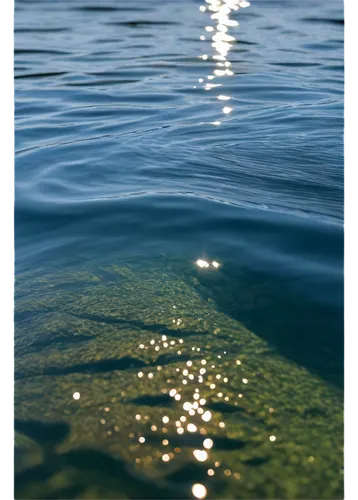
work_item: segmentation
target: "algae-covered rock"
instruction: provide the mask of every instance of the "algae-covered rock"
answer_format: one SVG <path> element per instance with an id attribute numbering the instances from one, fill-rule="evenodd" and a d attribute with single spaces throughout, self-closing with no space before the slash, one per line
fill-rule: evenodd
<path id="1" fill-rule="evenodd" d="M 36 459 L 21 458 L 30 445 L 22 445 L 16 457 L 19 465 L 15 481 L 17 498 L 51 498 L 188 498 L 204 494 L 209 498 L 343 498 L 343 414 L 342 391 L 284 357 L 231 316 L 217 310 L 214 296 L 209 299 L 200 292 L 198 276 L 192 264 L 163 260 L 98 266 L 92 270 L 73 269 L 24 275 L 17 279 L 15 350 L 15 415 L 22 435 L 32 443 Z M 221 272 L 213 269 L 202 272 Z"/>

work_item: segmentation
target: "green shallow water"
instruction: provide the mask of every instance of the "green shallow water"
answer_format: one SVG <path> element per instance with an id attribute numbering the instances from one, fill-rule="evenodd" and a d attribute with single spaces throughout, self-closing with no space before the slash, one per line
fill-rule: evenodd
<path id="1" fill-rule="evenodd" d="M 192 262 L 163 259 L 99 264 L 91 269 L 78 266 L 59 271 L 42 270 L 17 275 L 15 318 L 15 498 L 192 498 L 204 492 L 208 498 L 343 498 L 343 391 L 278 351 L 217 304 L 216 294 L 204 293 L 205 288 L 217 291 L 224 282 L 226 297 L 230 297 L 229 285 L 222 277 L 224 268 L 197 269 Z"/>

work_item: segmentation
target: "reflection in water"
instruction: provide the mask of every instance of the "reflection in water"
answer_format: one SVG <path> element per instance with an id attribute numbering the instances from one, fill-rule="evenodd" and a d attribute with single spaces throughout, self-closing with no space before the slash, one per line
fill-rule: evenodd
<path id="1" fill-rule="evenodd" d="M 236 40 L 234 36 L 230 33 L 230 28 L 239 26 L 238 22 L 230 17 L 233 11 L 237 11 L 241 8 L 245 8 L 251 5 L 248 1 L 236 0 L 205 0 L 208 5 L 199 7 L 201 12 L 210 14 L 210 24 L 205 27 L 206 35 L 201 35 L 199 39 L 203 41 L 210 37 L 212 41 L 211 45 L 214 52 L 211 59 L 216 63 L 212 73 L 206 76 L 207 81 L 202 78 L 198 79 L 199 83 L 204 83 L 203 88 L 208 91 L 222 86 L 221 79 L 227 76 L 232 76 L 234 73 L 231 67 L 232 66 L 228 56 L 233 44 Z M 221 108 L 222 113 L 226 115 L 230 114 L 234 109 L 227 105 Z M 216 98 L 220 101 L 228 101 L 232 98 L 227 95 L 218 94 Z M 211 57 L 205 53 L 199 57 L 206 61 Z M 216 120 L 210 123 L 217 126 L 222 123 L 221 120 Z"/>

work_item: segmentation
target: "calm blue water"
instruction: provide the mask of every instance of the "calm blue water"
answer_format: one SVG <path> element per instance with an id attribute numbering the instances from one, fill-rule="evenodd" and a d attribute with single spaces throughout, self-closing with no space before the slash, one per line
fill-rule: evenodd
<path id="1" fill-rule="evenodd" d="M 242 323 L 275 348 L 279 353 L 339 388 L 343 383 L 343 149 L 344 33 L 343 2 L 330 0 L 253 0 L 250 7 L 226 12 L 215 19 L 215 2 L 151 0 L 63 0 L 59 1 L 15 0 L 15 116 L 16 130 L 15 199 L 16 273 L 65 269 L 68 265 L 91 269 L 96 262 L 135 259 L 174 258 L 190 263 L 199 258 L 215 259 L 222 264 L 222 280 L 217 288 L 202 276 L 202 285 L 213 290 L 216 307 Z M 225 14 L 238 23 L 225 21 Z M 248 295 L 253 306 L 245 306 Z"/>

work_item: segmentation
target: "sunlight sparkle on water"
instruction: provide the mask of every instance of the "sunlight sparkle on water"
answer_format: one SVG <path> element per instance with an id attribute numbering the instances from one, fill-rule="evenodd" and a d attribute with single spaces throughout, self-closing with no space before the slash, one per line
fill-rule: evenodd
<path id="1" fill-rule="evenodd" d="M 193 453 L 194 457 L 200 462 L 206 461 L 208 457 L 208 455 L 206 451 L 204 450 L 194 450 Z"/>
<path id="2" fill-rule="evenodd" d="M 214 443 L 212 439 L 208 438 L 204 440 L 203 444 L 204 448 L 209 449 L 211 449 Z"/>
<path id="3" fill-rule="evenodd" d="M 207 494 L 207 490 L 205 486 L 199 483 L 195 483 L 192 488 L 192 492 L 195 498 L 201 499 L 205 498 Z"/>
<path id="4" fill-rule="evenodd" d="M 197 428 L 195 424 L 191 423 L 189 425 L 188 423 L 187 430 L 190 432 L 196 432 L 197 430 Z"/>
<path id="5" fill-rule="evenodd" d="M 211 416 L 212 416 L 210 411 L 206 411 L 206 413 L 205 411 L 201 418 L 206 422 L 209 422 L 211 420 Z"/>
<path id="6" fill-rule="evenodd" d="M 197 263 L 198 267 L 203 268 L 207 268 L 209 267 L 209 263 L 206 261 L 202 259 L 198 259 L 196 262 L 196 265 Z"/>

